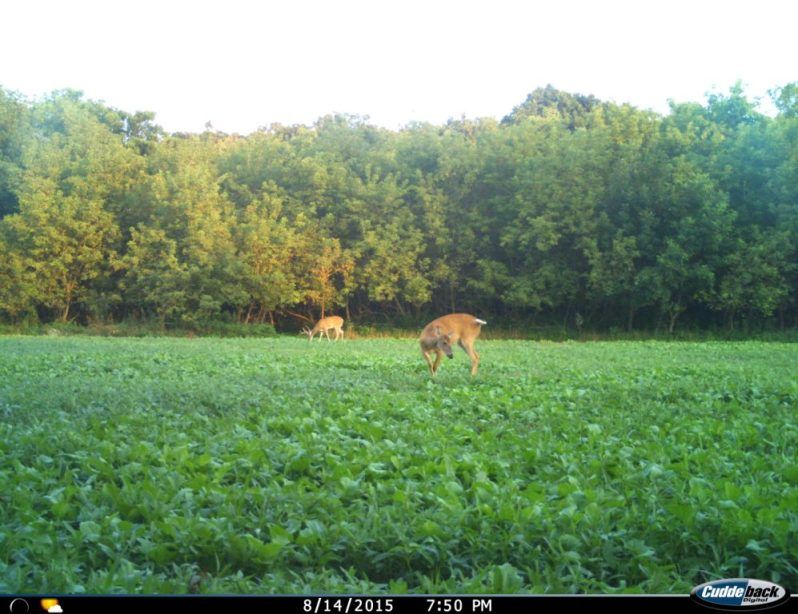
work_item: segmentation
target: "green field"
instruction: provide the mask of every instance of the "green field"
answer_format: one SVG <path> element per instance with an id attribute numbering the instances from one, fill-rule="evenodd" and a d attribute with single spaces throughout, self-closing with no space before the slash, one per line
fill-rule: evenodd
<path id="1" fill-rule="evenodd" d="M 185 593 L 192 587 L 202 593 L 419 592 L 684 593 L 707 579 L 741 576 L 772 580 L 798 590 L 798 344 L 753 342 L 729 343 L 479 341 L 482 366 L 475 380 L 468 377 L 468 357 L 458 349 L 433 383 L 414 340 L 364 340 L 311 344 L 299 338 L 243 339 L 0 337 L 0 592 Z"/>

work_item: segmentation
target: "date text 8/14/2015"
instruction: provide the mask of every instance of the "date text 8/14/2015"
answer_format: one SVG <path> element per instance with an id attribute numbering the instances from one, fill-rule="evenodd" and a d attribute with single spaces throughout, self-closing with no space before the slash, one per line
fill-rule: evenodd
<path id="1" fill-rule="evenodd" d="M 303 599 L 302 612 L 308 614 L 384 614 L 399 613 L 398 603 L 392 598 L 356 597 L 318 597 Z M 423 610 L 419 607 L 413 607 L 413 611 L 447 614 L 474 613 L 492 612 L 492 600 L 488 598 L 473 598 L 425 597 L 424 602 L 425 606 Z M 420 607 L 422 604 L 413 599 Z"/>

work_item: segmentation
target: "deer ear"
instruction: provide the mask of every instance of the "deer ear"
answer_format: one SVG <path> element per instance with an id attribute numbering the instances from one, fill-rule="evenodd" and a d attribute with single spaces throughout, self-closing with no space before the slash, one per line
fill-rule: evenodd
<path id="1" fill-rule="evenodd" d="M 439 326 L 435 326 L 433 329 L 433 331 L 437 337 L 441 335 L 441 331 Z"/>

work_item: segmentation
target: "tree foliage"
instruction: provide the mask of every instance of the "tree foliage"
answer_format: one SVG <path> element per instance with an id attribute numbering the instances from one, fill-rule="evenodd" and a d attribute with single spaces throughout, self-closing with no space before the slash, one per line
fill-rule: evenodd
<path id="1" fill-rule="evenodd" d="M 344 310 L 354 318 L 415 321 L 424 314 L 471 310 L 520 321 L 548 321 L 580 326 L 673 329 L 681 325 L 733 327 L 758 323 L 798 324 L 798 85 L 788 84 L 771 91 L 778 114 L 767 117 L 736 83 L 727 93 L 710 93 L 705 104 L 674 104 L 665 116 L 547 87 L 535 90 L 500 123 L 490 119 L 453 119 L 443 125 L 411 124 L 396 132 L 379 128 L 356 116 L 329 114 L 310 126 L 271 125 L 245 137 L 214 132 L 167 135 L 156 125 L 153 113 L 120 111 L 66 89 L 34 102 L 0 88 L 0 317 L 10 321 L 151 318 L 165 325 L 227 319 L 248 323 L 320 316 Z"/>

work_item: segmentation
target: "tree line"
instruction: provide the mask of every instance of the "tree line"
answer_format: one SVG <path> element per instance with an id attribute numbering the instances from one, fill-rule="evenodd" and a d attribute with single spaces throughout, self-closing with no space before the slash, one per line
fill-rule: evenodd
<path id="1" fill-rule="evenodd" d="M 739 84 L 700 103 L 672 104 L 666 116 L 548 87 L 535 90 L 502 120 L 460 118 L 441 125 L 411 124 L 399 130 L 380 129 L 359 116 L 329 115 L 310 125 L 271 125 L 245 136 L 206 129 L 201 134 L 164 133 L 150 112 L 129 113 L 83 97 L 79 91 L 59 91 L 35 102 L 0 87 L 0 319 L 10 322 L 145 320 L 188 327 L 206 321 L 271 322 L 281 326 L 335 312 L 364 322 L 416 322 L 422 316 L 466 309 L 494 321 L 564 324 L 575 328 L 660 329 L 798 325 L 798 83 L 771 91 L 777 114 L 763 114 Z"/>

